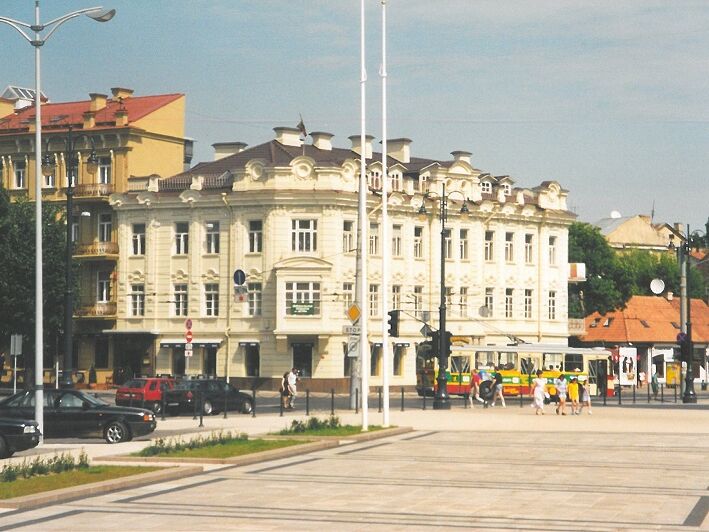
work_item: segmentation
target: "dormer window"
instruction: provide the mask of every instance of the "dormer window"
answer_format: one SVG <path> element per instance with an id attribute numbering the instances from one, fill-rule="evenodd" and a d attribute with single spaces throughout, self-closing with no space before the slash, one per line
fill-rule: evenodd
<path id="1" fill-rule="evenodd" d="M 482 193 L 486 194 L 490 194 L 492 191 L 492 184 L 488 181 L 484 181 L 482 182 L 481 183 L 481 189 Z"/>
<path id="2" fill-rule="evenodd" d="M 381 188 L 381 173 L 378 171 L 374 171 L 370 173 L 369 186 L 372 188 L 376 190 L 380 190 Z"/>
<path id="3" fill-rule="evenodd" d="M 511 185 L 508 183 L 503 183 L 502 185 L 502 189 L 504 193 L 505 196 L 510 196 L 511 194 Z"/>

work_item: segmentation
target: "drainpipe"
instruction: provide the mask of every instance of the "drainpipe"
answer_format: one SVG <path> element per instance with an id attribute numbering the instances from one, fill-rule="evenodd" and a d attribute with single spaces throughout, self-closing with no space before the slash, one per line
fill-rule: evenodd
<path id="1" fill-rule="evenodd" d="M 225 367 L 224 369 L 226 382 L 229 382 L 230 376 L 230 365 L 229 361 L 231 353 L 231 338 L 230 334 L 231 316 L 231 311 L 233 299 L 231 296 L 231 291 L 228 291 L 230 297 L 227 298 L 227 307 L 226 326 L 224 332 L 226 339 L 226 344 Z M 231 250 L 233 218 L 233 208 L 229 203 L 227 197 L 227 193 L 221 193 L 222 200 L 229 211 L 229 227 L 227 243 L 227 271 L 232 273 L 232 255 Z"/>

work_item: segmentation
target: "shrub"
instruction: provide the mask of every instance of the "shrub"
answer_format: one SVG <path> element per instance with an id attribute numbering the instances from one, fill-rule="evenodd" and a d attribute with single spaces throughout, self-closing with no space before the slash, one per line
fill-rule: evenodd
<path id="1" fill-rule="evenodd" d="M 151 446 L 145 448 L 138 453 L 141 456 L 153 456 L 186 450 L 226 444 L 236 440 L 248 440 L 248 435 L 244 433 L 238 434 L 234 434 L 230 431 L 225 432 L 221 431 L 217 433 L 211 433 L 207 437 L 199 436 L 186 442 L 178 438 L 165 440 L 159 437 Z"/>
<path id="2" fill-rule="evenodd" d="M 341 427 L 338 416 L 332 416 L 327 419 L 322 420 L 313 416 L 306 421 L 298 420 L 292 420 L 290 428 L 286 428 L 279 433 L 283 435 L 294 433 L 303 433 L 307 431 L 316 431 L 330 428 L 332 429 Z"/>
<path id="3" fill-rule="evenodd" d="M 11 482 L 16 480 L 21 477 L 26 479 L 35 476 L 39 476 L 59 473 L 72 470 L 78 468 L 89 468 L 88 457 L 83 449 L 77 462 L 72 455 L 63 453 L 47 459 L 40 457 L 35 457 L 30 463 L 26 459 L 20 464 L 15 465 L 9 464 L 4 466 L 0 472 L 0 479 L 4 482 Z"/>

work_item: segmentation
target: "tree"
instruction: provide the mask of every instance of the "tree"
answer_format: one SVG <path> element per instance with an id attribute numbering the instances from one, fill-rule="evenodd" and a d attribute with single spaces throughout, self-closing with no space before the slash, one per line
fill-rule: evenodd
<path id="1" fill-rule="evenodd" d="M 0 345 L 9 345 L 9 334 L 23 334 L 23 352 L 26 356 L 34 349 L 35 317 L 35 205 L 24 196 L 11 202 L 8 192 L 0 186 L 0 258 L 0 341 Z M 42 214 L 43 262 L 43 318 L 44 344 L 49 352 L 56 345 L 63 325 L 65 282 L 66 224 L 63 209 L 57 204 L 43 203 Z"/>

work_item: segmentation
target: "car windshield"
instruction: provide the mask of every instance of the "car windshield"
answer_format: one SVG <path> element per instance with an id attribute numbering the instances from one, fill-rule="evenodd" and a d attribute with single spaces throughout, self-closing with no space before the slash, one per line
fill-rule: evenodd
<path id="1" fill-rule="evenodd" d="M 145 379 L 130 379 L 123 384 L 122 387 L 127 388 L 139 388 L 141 389 L 145 387 L 146 381 Z"/>
<path id="2" fill-rule="evenodd" d="M 90 394 L 78 392 L 82 399 L 95 406 L 105 406 L 109 404 L 109 403 L 100 398 L 98 395 Z"/>

